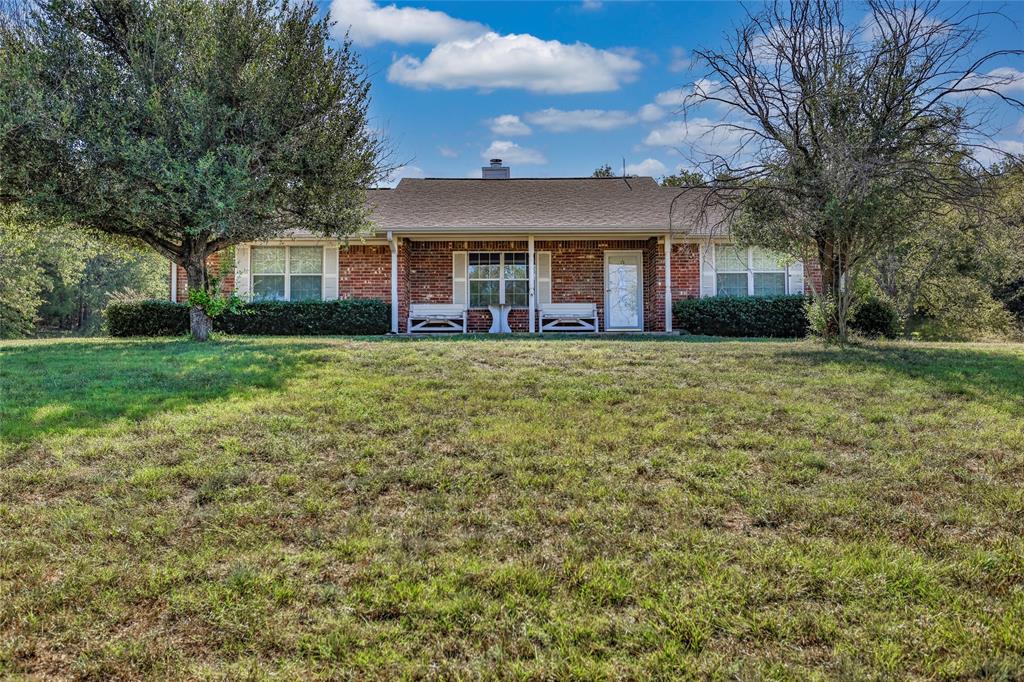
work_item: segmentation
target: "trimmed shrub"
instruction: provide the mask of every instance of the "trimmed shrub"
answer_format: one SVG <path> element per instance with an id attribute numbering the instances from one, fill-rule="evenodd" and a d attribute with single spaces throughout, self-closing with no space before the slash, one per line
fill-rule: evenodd
<path id="1" fill-rule="evenodd" d="M 109 333 L 116 337 L 147 336 L 165 336 L 182 335 L 188 333 L 190 326 L 188 309 L 186 305 L 160 300 L 146 300 L 142 301 L 120 301 L 109 304 L 104 311 Z"/>
<path id="2" fill-rule="evenodd" d="M 874 338 L 881 337 L 896 339 L 901 334 L 901 327 L 899 315 L 894 304 L 886 298 L 872 296 L 859 303 L 850 321 L 850 328 L 866 336 Z"/>
<path id="3" fill-rule="evenodd" d="M 375 335 L 388 333 L 390 326 L 390 304 L 367 298 L 323 302 L 260 302 L 243 304 L 238 313 L 226 312 L 214 319 L 214 330 L 222 333 L 248 335 Z M 165 301 L 117 302 L 106 309 L 109 330 L 112 336 L 158 336 L 187 334 L 189 330 L 188 305 Z"/>
<path id="4" fill-rule="evenodd" d="M 673 306 L 674 324 L 677 328 L 693 334 L 736 337 L 765 337 L 788 338 L 805 336 L 809 327 L 803 295 L 772 297 L 711 297 L 676 301 Z"/>
<path id="5" fill-rule="evenodd" d="M 373 335 L 386 334 L 390 329 L 390 304 L 374 299 L 348 299 L 328 302 L 289 302 L 273 301 L 244 304 L 238 313 L 226 312 L 214 320 L 214 329 L 223 333 L 249 335 Z"/>

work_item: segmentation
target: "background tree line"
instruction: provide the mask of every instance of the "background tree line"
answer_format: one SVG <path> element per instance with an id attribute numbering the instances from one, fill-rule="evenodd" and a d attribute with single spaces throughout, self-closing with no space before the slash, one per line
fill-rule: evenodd
<path id="1" fill-rule="evenodd" d="M 169 262 L 151 251 L 87 234 L 79 230 L 60 225 L 43 225 L 33 222 L 15 206 L 0 207 L 0 316 L 0 338 L 64 334 L 91 335 L 103 332 L 103 311 L 114 298 L 162 298 L 168 295 Z"/>

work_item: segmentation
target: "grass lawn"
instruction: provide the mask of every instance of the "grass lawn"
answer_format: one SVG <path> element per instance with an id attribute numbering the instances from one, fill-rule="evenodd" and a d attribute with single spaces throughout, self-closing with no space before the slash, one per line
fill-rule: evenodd
<path id="1" fill-rule="evenodd" d="M 1005 678 L 1024 678 L 1024 345 L 880 345 L 840 351 L 805 342 L 721 343 L 669 340 L 445 340 L 229 339 L 201 345 L 178 340 L 84 340 L 13 342 L 0 347 L 0 674 L 69 677 L 491 678 Z"/>

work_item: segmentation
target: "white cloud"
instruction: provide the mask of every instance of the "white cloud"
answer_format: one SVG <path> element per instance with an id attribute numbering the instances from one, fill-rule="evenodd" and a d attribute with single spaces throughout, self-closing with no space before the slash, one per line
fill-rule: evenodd
<path id="1" fill-rule="evenodd" d="M 660 107 L 655 104 L 646 104 L 638 110 L 638 118 L 644 122 L 651 122 L 662 119 L 666 112 Z"/>
<path id="2" fill-rule="evenodd" d="M 456 40 L 439 44 L 422 60 L 408 55 L 401 57 L 392 64 L 388 72 L 388 81 L 419 88 L 437 87 L 446 89 L 473 88 L 488 90 L 503 88 L 520 88 L 539 93 L 577 93 L 611 91 L 619 88 L 622 83 L 633 79 L 643 65 L 626 51 L 598 49 L 583 43 L 565 44 L 555 40 L 543 40 L 528 34 L 501 35 L 490 32 L 474 38 Z"/>
<path id="3" fill-rule="evenodd" d="M 529 126 L 522 122 L 518 115 L 506 114 L 493 118 L 488 121 L 491 132 L 497 135 L 511 136 L 518 135 L 528 135 L 532 132 Z"/>
<path id="4" fill-rule="evenodd" d="M 604 110 L 596 109 L 574 110 L 562 110 L 554 108 L 549 108 L 524 115 L 529 122 L 539 126 L 550 132 L 569 132 L 583 130 L 606 131 L 632 124 L 636 121 L 636 117 L 628 112 L 619 110 Z"/>
<path id="5" fill-rule="evenodd" d="M 1024 158 L 1024 142 L 1017 140 L 996 140 L 983 147 L 978 147 L 974 149 L 974 155 L 978 161 L 987 166 L 1006 159 L 1008 155 L 1016 156 Z"/>
<path id="6" fill-rule="evenodd" d="M 681 107 L 690 102 L 694 102 L 694 95 L 709 95 L 716 94 L 721 88 L 721 82 L 702 78 L 685 87 L 660 92 L 655 98 L 655 104 L 666 107 Z"/>
<path id="7" fill-rule="evenodd" d="M 362 45 L 371 45 L 381 42 L 392 42 L 401 44 L 418 43 L 434 44 L 445 41 L 478 36 L 486 32 L 488 28 L 480 23 L 456 19 L 442 12 L 420 8 L 406 7 L 399 8 L 394 4 L 382 7 L 371 0 L 332 0 L 329 17 L 336 23 L 334 30 L 335 36 L 340 38 L 348 30 L 354 43 Z"/>
<path id="8" fill-rule="evenodd" d="M 438 147 L 438 152 L 442 157 L 447 158 L 456 158 L 459 156 L 459 152 L 453 148 L 443 145 Z"/>
<path id="9" fill-rule="evenodd" d="M 1018 123 L 1016 129 L 1016 133 L 1019 135 L 1024 136 L 1024 117 L 1022 117 Z"/>
<path id="10" fill-rule="evenodd" d="M 625 170 L 626 175 L 649 176 L 657 176 L 664 175 L 668 169 L 664 164 L 656 159 L 648 158 L 636 164 L 627 164 Z"/>
<path id="11" fill-rule="evenodd" d="M 1017 140 L 1002 140 L 995 143 L 1004 152 L 1017 156 L 1024 156 L 1024 142 Z"/>
<path id="12" fill-rule="evenodd" d="M 687 92 L 680 88 L 661 92 L 654 98 L 657 105 L 668 107 L 676 107 L 684 105 Z"/>
<path id="13" fill-rule="evenodd" d="M 547 160 L 540 151 L 521 147 L 512 141 L 502 140 L 493 140 L 489 147 L 481 152 L 481 158 L 488 160 L 492 158 L 500 158 L 504 163 L 511 164 L 536 165 L 546 164 Z"/>
<path id="14" fill-rule="evenodd" d="M 998 67 L 985 74 L 972 74 L 959 87 L 986 87 L 995 92 L 1006 95 L 1018 93 L 1024 93 L 1024 72 L 1011 67 Z M 990 92 L 981 92 L 980 95 L 985 96 L 995 94 Z"/>
<path id="15" fill-rule="evenodd" d="M 602 9 L 604 3 L 600 0 L 583 0 L 581 6 L 582 9 L 588 11 L 596 11 Z"/>
<path id="16" fill-rule="evenodd" d="M 706 118 L 694 118 L 689 120 L 673 121 L 651 131 L 645 139 L 644 144 L 648 146 L 658 146 L 675 147 L 687 145 L 707 145 L 716 149 L 717 153 L 726 154 L 734 150 L 742 142 L 745 132 Z"/>
<path id="17" fill-rule="evenodd" d="M 671 59 L 669 65 L 669 70 L 673 72 L 680 72 L 689 70 L 693 65 L 693 61 L 687 55 L 686 51 L 683 49 L 675 46 L 671 51 Z"/>

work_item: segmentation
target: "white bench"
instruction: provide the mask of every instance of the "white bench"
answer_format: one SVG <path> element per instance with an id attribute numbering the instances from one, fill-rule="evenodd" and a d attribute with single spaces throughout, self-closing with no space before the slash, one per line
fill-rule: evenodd
<path id="1" fill-rule="evenodd" d="M 459 304 L 411 304 L 408 321 L 408 330 L 409 334 L 420 333 L 467 333 L 467 315 L 466 306 Z"/>
<path id="2" fill-rule="evenodd" d="M 540 305 L 540 332 L 566 331 L 571 332 L 598 332 L 598 317 L 596 304 L 590 303 L 553 303 Z"/>

